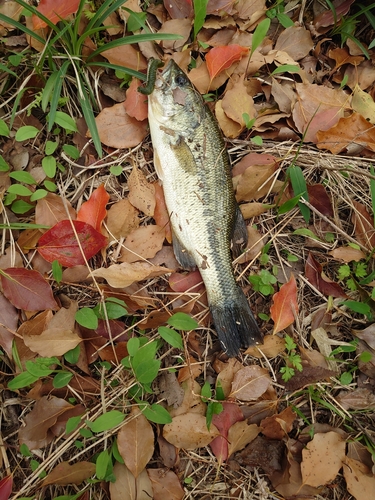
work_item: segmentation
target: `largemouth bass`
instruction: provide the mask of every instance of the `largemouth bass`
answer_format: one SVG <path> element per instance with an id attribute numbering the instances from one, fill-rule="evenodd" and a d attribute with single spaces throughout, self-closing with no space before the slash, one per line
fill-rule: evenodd
<path id="1" fill-rule="evenodd" d="M 236 283 L 233 272 L 231 254 L 231 239 L 234 253 L 239 254 L 242 246 L 247 240 L 246 226 L 234 196 L 228 155 L 221 132 L 215 118 L 206 106 L 202 97 L 185 74 L 174 61 L 170 60 L 165 69 L 157 76 L 154 89 L 149 98 L 149 120 L 156 172 L 163 185 L 164 193 L 173 233 L 173 246 L 176 258 L 183 269 L 198 268 L 206 287 L 209 306 L 222 348 L 230 356 L 236 356 L 241 348 L 262 343 L 262 336 L 242 289 Z"/>

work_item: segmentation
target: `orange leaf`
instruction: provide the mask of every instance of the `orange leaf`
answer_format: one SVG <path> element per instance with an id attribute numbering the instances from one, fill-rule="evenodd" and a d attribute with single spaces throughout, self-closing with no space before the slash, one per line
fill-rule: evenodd
<path id="1" fill-rule="evenodd" d="M 97 189 L 93 191 L 88 201 L 83 203 L 77 215 L 77 220 L 85 222 L 95 228 L 100 233 L 102 222 L 107 215 L 106 206 L 109 200 L 109 196 L 105 189 L 102 183 Z"/>
<path id="2" fill-rule="evenodd" d="M 62 19 L 66 19 L 68 16 L 77 12 L 81 0 L 41 0 L 37 8 L 38 12 L 39 12 L 49 19 L 52 23 L 56 24 Z M 34 31 L 45 27 L 48 25 L 42 20 L 35 15 L 32 16 Z"/>
<path id="3" fill-rule="evenodd" d="M 297 294 L 297 290 L 296 281 L 294 275 L 292 274 L 289 281 L 280 287 L 280 291 L 273 295 L 273 304 L 270 309 L 271 317 L 274 322 L 274 328 L 273 335 L 284 329 L 288 326 L 293 323 L 295 319 L 295 315 L 298 311 Z"/>
<path id="4" fill-rule="evenodd" d="M 248 53 L 248 48 L 236 44 L 232 44 L 227 46 L 220 46 L 212 48 L 206 55 L 206 60 L 207 66 L 211 80 L 224 70 L 228 68 L 235 62 L 240 60 L 244 54 Z"/>

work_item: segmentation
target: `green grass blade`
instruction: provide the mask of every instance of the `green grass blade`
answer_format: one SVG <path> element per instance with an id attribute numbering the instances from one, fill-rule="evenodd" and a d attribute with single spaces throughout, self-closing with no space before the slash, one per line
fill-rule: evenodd
<path id="1" fill-rule="evenodd" d="M 85 65 L 86 66 L 91 66 L 107 68 L 112 69 L 115 71 L 122 71 L 122 72 L 130 75 L 143 81 L 147 79 L 146 75 L 138 71 L 129 68 L 114 64 L 101 61 L 99 62 L 94 61 L 96 62 L 90 62 Z"/>
<path id="2" fill-rule="evenodd" d="M 194 36 L 194 40 L 195 40 L 198 33 L 203 26 L 206 16 L 208 0 L 195 0 L 193 1 L 194 5 L 194 30 L 193 28 Z"/>
<path id="3" fill-rule="evenodd" d="M 268 18 L 266 18 L 260 22 L 253 33 L 251 50 L 250 57 L 251 59 L 251 57 L 254 52 L 260 45 L 263 41 L 267 33 L 270 26 L 271 20 Z"/>
<path id="4" fill-rule="evenodd" d="M 289 175 L 295 197 L 301 195 L 304 199 L 308 200 L 308 196 L 307 187 L 303 174 L 302 170 L 299 166 L 291 165 L 287 170 L 287 174 Z M 300 202 L 297 202 L 306 223 L 308 223 L 310 218 L 310 210 L 307 206 Z"/>
<path id="5" fill-rule="evenodd" d="M 112 13 L 118 9 L 124 4 L 124 0 L 115 0 L 113 3 L 113 0 L 106 0 L 98 9 L 93 17 L 89 22 L 86 29 L 89 30 L 102 24 L 105 19 Z"/>
<path id="6" fill-rule="evenodd" d="M 49 117 L 48 122 L 48 131 L 50 132 L 54 124 L 59 100 L 61 96 L 61 91 L 63 83 L 64 78 L 67 72 L 67 70 L 72 61 L 68 60 L 63 63 L 63 64 L 57 74 L 56 79 L 55 85 L 52 92 L 52 96 L 51 100 Z"/>
<path id="7" fill-rule="evenodd" d="M 33 6 L 27 3 L 22 0 L 14 0 L 26 10 L 32 13 L 47 24 L 52 30 L 57 32 L 61 30 L 45 16 L 40 12 Z M 22 25 L 23 26 L 22 31 L 26 31 L 25 30 L 26 27 Z M 42 39 L 44 44 L 45 43 L 45 39 Z"/>
<path id="8" fill-rule="evenodd" d="M 141 42 L 153 41 L 162 40 L 175 40 L 183 38 L 179 35 L 169 34 L 150 34 L 146 34 L 134 35 L 121 38 L 110 42 L 100 47 L 88 56 L 87 61 L 95 57 L 105 51 L 114 48 L 129 44 L 133 44 Z"/>
<path id="9" fill-rule="evenodd" d="M 89 131 L 90 131 L 91 135 L 94 145 L 99 157 L 103 156 L 101 141 L 99 135 L 96 123 L 94 114 L 90 100 L 86 95 L 81 98 L 81 108 Z"/>
<path id="10" fill-rule="evenodd" d="M 372 206 L 374 221 L 374 228 L 375 226 L 375 181 L 374 179 L 370 179 L 370 186 L 371 198 Z M 371 175 L 375 176 L 375 170 L 373 165 L 370 166 L 370 171 Z"/>
<path id="11" fill-rule="evenodd" d="M 24 33 L 32 37 L 38 41 L 43 44 L 45 44 L 45 40 L 37 34 L 28 28 L 24 25 L 7 16 L 0 13 L 0 21 L 2 21 L 9 24 Z"/>

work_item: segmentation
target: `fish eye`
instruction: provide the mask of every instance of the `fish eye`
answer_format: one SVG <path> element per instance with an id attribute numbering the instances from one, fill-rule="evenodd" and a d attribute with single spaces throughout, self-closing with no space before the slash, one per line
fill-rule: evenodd
<path id="1" fill-rule="evenodd" d="M 175 83 L 179 86 L 181 87 L 187 84 L 188 80 L 186 76 L 184 75 L 177 75 L 175 79 Z"/>

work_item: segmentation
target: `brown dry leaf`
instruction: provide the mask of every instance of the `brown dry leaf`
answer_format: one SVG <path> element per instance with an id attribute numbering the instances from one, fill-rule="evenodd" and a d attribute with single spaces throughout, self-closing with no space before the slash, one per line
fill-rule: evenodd
<path id="1" fill-rule="evenodd" d="M 212 80 L 211 79 L 208 71 L 206 62 L 203 62 L 200 66 L 191 70 L 188 75 L 190 80 L 200 93 L 204 94 L 210 91 L 216 90 L 224 84 L 225 82 L 231 75 L 238 64 L 236 61 L 232 66 L 221 73 Z"/>
<path id="2" fill-rule="evenodd" d="M 205 415 L 206 410 L 206 406 L 203 402 L 200 396 L 201 388 L 197 381 L 191 378 L 190 378 L 180 384 L 184 392 L 183 400 L 180 406 L 176 408 L 170 408 L 169 411 L 172 418 L 182 415 L 187 414 L 198 414 L 202 416 Z"/>
<path id="3" fill-rule="evenodd" d="M 154 452 L 154 433 L 151 425 L 146 418 L 137 407 L 133 407 L 129 416 L 120 430 L 117 437 L 117 442 L 119 451 L 127 467 L 136 478 L 143 471 L 150 460 Z"/>
<path id="4" fill-rule="evenodd" d="M 155 185 L 148 182 L 146 177 L 135 164 L 128 179 L 129 194 L 128 198 L 131 204 L 146 215 L 153 217 L 156 203 L 155 194 Z"/>
<path id="5" fill-rule="evenodd" d="M 274 164 L 269 164 L 267 165 L 253 165 L 248 167 L 242 175 L 234 177 L 233 181 L 236 188 L 236 198 L 238 202 L 243 201 L 249 201 L 256 200 L 267 195 L 271 188 L 274 178 L 274 173 L 278 165 Z"/>
<path id="6" fill-rule="evenodd" d="M 360 114 L 355 112 L 348 117 L 341 118 L 336 125 L 328 130 L 317 132 L 317 147 L 320 149 L 327 149 L 334 154 L 337 154 L 341 152 L 350 145 L 352 144 L 375 151 L 375 126 L 371 124 Z"/>
<path id="7" fill-rule="evenodd" d="M 352 106 L 353 110 L 359 113 L 371 124 L 375 124 L 375 103 L 371 95 L 363 91 L 357 84 L 353 91 L 352 102 Z"/>
<path id="8" fill-rule="evenodd" d="M 326 277 L 322 271 L 322 267 L 320 263 L 315 259 L 312 253 L 309 253 L 306 261 L 305 270 L 305 275 L 309 282 L 321 292 L 325 295 L 334 297 L 339 298 L 347 298 L 346 294 L 340 285 L 331 281 Z"/>
<path id="9" fill-rule="evenodd" d="M 198 362 L 191 356 L 190 356 L 187 361 L 187 365 L 181 368 L 178 373 L 178 380 L 181 384 L 186 381 L 187 381 L 192 378 L 195 379 L 202 373 L 203 369 L 202 365 Z"/>
<path id="10" fill-rule="evenodd" d="M 267 417 L 261 421 L 260 425 L 262 429 L 262 434 L 270 439 L 276 439 L 281 440 L 291 431 L 293 427 L 293 423 L 296 419 L 296 415 L 293 411 L 291 407 L 288 407 L 280 413 Z"/>
<path id="11" fill-rule="evenodd" d="M 136 479 L 126 466 L 116 461 L 113 471 L 116 478 L 115 482 L 109 482 L 109 489 L 111 497 L 111 500 L 149 500 L 153 498 L 152 485 L 146 470 L 144 469 Z"/>
<path id="12" fill-rule="evenodd" d="M 356 410 L 375 410 L 375 395 L 368 389 L 362 388 L 358 388 L 351 391 L 341 391 L 336 399 L 344 409 L 349 410 L 349 409 Z"/>
<path id="13" fill-rule="evenodd" d="M 375 235 L 374 222 L 367 209 L 362 203 L 356 201 L 352 201 L 354 209 L 352 215 L 352 222 L 354 226 L 354 231 L 356 238 L 360 244 L 366 247 L 371 251 L 375 245 Z"/>
<path id="14" fill-rule="evenodd" d="M 319 133 L 325 133 L 317 131 L 326 131 L 336 125 L 344 114 L 344 110 L 349 107 L 349 103 L 350 97 L 341 89 L 331 89 L 321 85 L 306 83 L 296 83 L 296 88 L 298 99 L 293 109 L 293 119 L 296 126 L 300 133 L 306 133 L 305 142 L 316 142 Z"/>
<path id="15" fill-rule="evenodd" d="M 127 44 L 104 51 L 100 54 L 110 62 L 110 63 L 138 71 L 142 71 L 147 69 L 147 61 L 139 51 L 135 49 L 133 45 Z"/>
<path id="16" fill-rule="evenodd" d="M 242 449 L 254 440 L 258 435 L 261 430 L 256 424 L 248 424 L 245 420 L 234 423 L 229 429 L 228 434 L 228 458 L 234 453 Z"/>
<path id="17" fill-rule="evenodd" d="M 244 466 L 259 467 L 263 469 L 266 473 L 270 475 L 276 471 L 280 471 L 281 469 L 282 456 L 285 445 L 282 441 L 268 440 L 261 436 L 257 436 L 251 443 L 246 446 L 246 448 L 235 456 L 236 461 Z"/>
<path id="18" fill-rule="evenodd" d="M 141 226 L 128 235 L 122 246 L 121 255 L 119 259 L 120 262 L 126 262 L 131 263 L 142 260 L 153 258 L 156 254 L 156 253 L 162 249 L 165 238 L 165 232 L 164 228 L 154 225 L 149 225 L 145 226 Z"/>
<path id="19" fill-rule="evenodd" d="M 217 429 L 212 423 L 209 430 L 208 430 L 205 416 L 195 413 L 185 413 L 185 414 L 174 417 L 171 423 L 165 425 L 163 429 L 163 435 L 166 440 L 178 448 L 182 448 L 186 450 L 194 450 L 194 449 L 206 446 L 221 433 Z"/>
<path id="20" fill-rule="evenodd" d="M 108 283 L 110 285 L 115 288 L 121 288 L 129 286 L 136 282 L 142 281 L 146 279 L 164 275 L 165 274 L 173 272 L 173 270 L 160 266 L 155 266 L 145 262 L 138 262 L 130 264 L 126 262 L 119 264 L 115 264 L 107 268 L 99 268 L 92 271 L 93 276 L 104 278 Z"/>
<path id="21" fill-rule="evenodd" d="M 345 441 L 341 435 L 336 432 L 329 432 L 327 433 L 316 433 L 313 438 L 302 451 L 302 459 L 301 468 L 303 483 L 315 487 L 327 484 L 334 480 L 342 466 L 345 459 L 345 450 L 346 446 Z"/>
<path id="22" fill-rule="evenodd" d="M 0 7 L 0 13 L 14 20 L 18 21 L 22 13 L 23 7 L 13 0 L 8 1 L 3 3 Z M 16 29 L 13 25 L 2 20 L 0 23 L 0 36 L 6 36 L 9 31 Z"/>
<path id="23" fill-rule="evenodd" d="M 337 376 L 337 371 L 330 370 L 326 368 L 319 366 L 304 366 L 302 372 L 297 371 L 293 377 L 285 384 L 285 389 L 290 392 L 296 391 L 302 388 L 316 383 L 325 380 L 329 380 L 330 376 L 331 377 Z"/>
<path id="24" fill-rule="evenodd" d="M 343 247 L 338 247 L 327 253 L 337 260 L 346 262 L 346 263 L 354 261 L 357 262 L 361 260 L 367 258 L 363 251 L 356 248 L 353 248 L 349 246 L 341 246 Z"/>
<path id="25" fill-rule="evenodd" d="M 13 332 L 17 331 L 18 321 L 18 312 L 16 308 L 6 299 L 2 293 L 0 293 L 0 345 L 5 351 L 10 359 L 12 359 L 12 345 L 14 337 Z"/>
<path id="26" fill-rule="evenodd" d="M 261 215 L 261 214 L 267 212 L 271 207 L 272 209 L 272 205 L 269 205 L 257 202 L 248 202 L 250 203 L 241 204 L 240 207 L 241 212 L 245 220 Z"/>
<path id="27" fill-rule="evenodd" d="M 336 64 L 334 70 L 337 70 L 341 66 L 345 64 L 351 64 L 355 66 L 359 65 L 364 59 L 364 56 L 353 56 L 349 54 L 347 48 L 336 48 L 328 51 L 328 55 L 330 58 L 335 60 Z"/>
<path id="28" fill-rule="evenodd" d="M 296 61 L 297 61 L 308 55 L 310 51 L 314 46 L 311 36 L 309 31 L 303 27 L 297 26 L 292 26 L 287 28 L 278 36 L 275 46 L 275 50 L 281 50 L 286 52 Z"/>
<path id="29" fill-rule="evenodd" d="M 155 193 L 155 201 L 156 203 L 153 216 L 155 221 L 157 225 L 165 229 L 165 236 L 168 242 L 172 244 L 172 232 L 170 223 L 170 219 L 167 207 L 166 206 L 163 188 L 159 183 L 154 183 Z"/>
<path id="30" fill-rule="evenodd" d="M 30 450 L 32 450 L 45 447 L 52 440 L 53 436 L 49 430 L 56 422 L 59 416 L 66 411 L 71 410 L 73 406 L 63 399 L 51 396 L 53 397 L 42 396 L 35 404 L 33 409 L 24 417 L 25 426 L 20 428 L 19 433 L 19 438 L 20 444 L 26 444 Z"/>
<path id="31" fill-rule="evenodd" d="M 147 119 L 141 122 L 136 119 L 131 117 L 127 114 L 123 103 L 119 103 L 110 107 L 104 108 L 95 119 L 99 135 L 101 142 L 107 146 L 117 149 L 131 148 L 137 146 L 146 136 L 148 132 L 148 124 Z M 86 136 L 91 137 L 90 131 L 88 129 Z"/>
<path id="32" fill-rule="evenodd" d="M 321 184 L 316 184 L 307 186 L 308 192 L 308 197 L 310 202 L 318 211 L 324 215 L 329 217 L 333 217 L 334 215 L 331 201 L 324 186 Z"/>
<path id="33" fill-rule="evenodd" d="M 184 390 L 179 383 L 175 373 L 169 372 L 162 372 L 158 377 L 155 385 L 157 385 L 158 393 L 167 403 L 168 406 L 172 406 L 175 408 L 179 407 L 183 402 L 184 397 L 185 393 Z"/>
<path id="34" fill-rule="evenodd" d="M 265 245 L 266 241 L 264 237 L 260 234 L 258 230 L 253 227 L 250 224 L 247 228 L 248 239 L 247 243 L 246 248 L 243 249 L 243 253 L 236 259 L 236 263 L 242 264 L 250 261 L 254 259 L 258 256 Z"/>
<path id="35" fill-rule="evenodd" d="M 252 153 L 248 153 L 238 162 L 234 165 L 231 172 L 233 177 L 239 176 L 245 172 L 248 167 L 255 166 L 263 166 L 261 165 L 268 166 L 272 165 L 276 166 L 279 160 L 275 157 L 269 154 Z"/>
<path id="36" fill-rule="evenodd" d="M 231 389 L 230 398 L 234 398 L 245 401 L 252 401 L 257 399 L 267 391 L 271 384 L 271 379 L 267 370 L 256 365 L 251 366 L 247 366 L 238 371 L 234 376 Z"/>
<path id="37" fill-rule="evenodd" d="M 70 350 L 75 348 L 83 339 L 78 336 L 75 332 L 61 328 L 49 328 L 41 333 L 40 335 L 24 335 L 23 338 L 25 345 L 32 351 L 37 353 L 41 356 L 49 357 L 54 356 L 61 356 Z"/>
<path id="38" fill-rule="evenodd" d="M 217 384 L 220 382 L 222 388 L 226 399 L 227 399 L 231 391 L 232 384 L 235 374 L 243 368 L 243 365 L 239 361 L 234 358 L 230 358 L 227 363 L 222 363 L 221 367 L 217 367 L 217 361 L 214 367 L 218 373 L 217 380 Z"/>
<path id="39" fill-rule="evenodd" d="M 363 330 L 353 330 L 354 335 L 355 335 L 360 339 L 367 343 L 369 347 L 375 350 L 375 323 L 373 323 Z"/>
<path id="40" fill-rule="evenodd" d="M 356 500 L 366 500 L 374 497 L 375 485 L 375 477 L 366 465 L 356 460 L 346 457 L 344 460 L 344 466 L 343 471 L 349 493 L 354 496 Z"/>
<path id="41" fill-rule="evenodd" d="M 294 275 L 291 274 L 289 281 L 281 286 L 279 292 L 275 293 L 272 298 L 273 302 L 270 308 L 271 317 L 274 322 L 274 328 L 273 333 L 274 335 L 292 324 L 298 314 L 297 285 Z"/>
<path id="42" fill-rule="evenodd" d="M 188 18 L 181 18 L 179 19 L 173 19 L 165 21 L 158 32 L 158 34 L 171 33 L 182 36 L 182 38 L 177 40 L 165 40 L 161 42 L 164 48 L 167 49 L 177 51 L 183 47 L 187 41 L 189 37 L 191 31 L 192 25 L 192 20 Z"/>
<path id="43" fill-rule="evenodd" d="M 223 100 L 218 100 L 215 105 L 215 114 L 220 127 L 225 136 L 231 138 L 236 138 L 240 134 L 242 129 L 241 125 L 228 117 L 223 109 L 222 104 Z"/>
<path id="44" fill-rule="evenodd" d="M 278 107 L 281 112 L 290 114 L 296 99 L 296 95 L 290 82 L 279 82 L 276 78 L 272 78 L 272 83 L 271 92 L 274 97 L 276 103 L 277 103 Z"/>
<path id="45" fill-rule="evenodd" d="M 79 462 L 72 465 L 65 461 L 58 464 L 46 477 L 42 482 L 42 486 L 45 486 L 53 484 L 62 485 L 66 485 L 73 484 L 78 485 L 95 474 L 96 467 L 94 463 L 89 462 L 85 461 Z"/>
<path id="46" fill-rule="evenodd" d="M 264 341 L 263 345 L 251 347 L 246 350 L 245 353 L 254 357 L 258 359 L 264 359 L 264 355 L 269 359 L 274 358 L 280 354 L 285 351 L 285 343 L 284 339 L 279 337 L 276 335 L 267 335 L 264 337 Z"/>
<path id="47" fill-rule="evenodd" d="M 165 469 L 148 469 L 147 472 L 151 481 L 152 485 L 153 493 L 153 500 L 182 500 L 185 495 L 184 491 L 177 476 L 173 471 Z"/>
<path id="48" fill-rule="evenodd" d="M 138 215 L 138 210 L 132 205 L 128 199 L 123 199 L 112 205 L 107 214 L 107 224 L 108 230 L 116 239 L 120 239 L 121 237 L 125 237 L 133 231 L 139 226 L 140 222 Z"/>
<path id="49" fill-rule="evenodd" d="M 245 122 L 243 116 L 244 113 L 248 114 L 250 119 L 254 118 L 256 115 L 253 98 L 248 94 L 244 82 L 244 74 L 236 83 L 235 83 L 231 89 L 226 92 L 221 103 L 222 108 L 228 117 L 241 125 L 241 132 L 245 127 Z"/>
<path id="50" fill-rule="evenodd" d="M 126 112 L 129 116 L 134 118 L 139 121 L 147 120 L 148 114 L 148 108 L 147 97 L 138 92 L 138 88 L 141 84 L 141 81 L 136 78 L 133 78 L 126 92 L 126 98 L 123 104 Z"/>
<path id="51" fill-rule="evenodd" d="M 74 220 L 76 219 L 76 211 L 66 199 L 58 195 L 49 192 L 44 198 L 38 200 L 35 209 L 35 223 L 52 227 L 58 222 L 69 219 Z"/>

